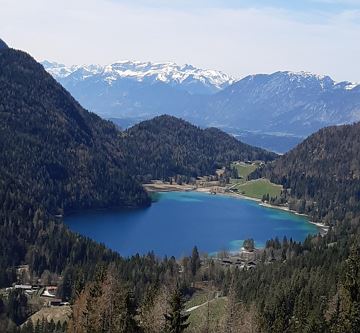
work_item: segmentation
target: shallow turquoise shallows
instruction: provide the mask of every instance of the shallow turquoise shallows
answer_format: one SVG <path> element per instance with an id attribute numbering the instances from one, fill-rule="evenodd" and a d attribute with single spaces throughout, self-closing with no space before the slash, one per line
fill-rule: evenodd
<path id="1" fill-rule="evenodd" d="M 262 247 L 268 239 L 277 237 L 281 240 L 285 236 L 289 239 L 300 241 L 304 240 L 308 234 L 316 234 L 319 230 L 304 217 L 275 209 L 262 207 L 255 202 L 248 200 L 219 195 L 213 195 L 194 192 L 169 192 L 158 194 L 156 202 L 146 209 L 113 211 L 115 210 L 88 212 L 70 216 L 65 219 L 65 223 L 73 230 L 104 244 L 125 256 L 133 255 L 137 253 L 144 254 L 153 250 L 158 257 L 166 255 L 179 257 L 190 254 L 195 244 L 201 252 L 213 253 L 224 249 L 232 251 L 239 250 L 244 239 L 253 238 L 258 247 Z"/>

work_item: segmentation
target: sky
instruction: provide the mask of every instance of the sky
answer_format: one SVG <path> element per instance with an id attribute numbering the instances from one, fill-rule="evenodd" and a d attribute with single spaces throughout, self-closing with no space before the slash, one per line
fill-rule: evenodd
<path id="1" fill-rule="evenodd" d="M 256 73 L 271 73 L 279 70 L 306 71 L 329 75 L 334 79 L 360 82 L 360 0 L 91 0 L 0 0 L 0 36 L 9 46 L 27 51 L 38 60 L 48 60 L 68 64 L 106 64 L 125 59 L 145 61 L 187 63 L 198 67 L 221 70 L 237 78 Z"/>

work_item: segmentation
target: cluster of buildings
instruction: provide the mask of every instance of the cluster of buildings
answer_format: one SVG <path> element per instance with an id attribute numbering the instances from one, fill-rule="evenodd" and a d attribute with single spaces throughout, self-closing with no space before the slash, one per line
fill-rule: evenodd
<path id="1" fill-rule="evenodd" d="M 69 303 L 68 302 L 64 302 L 60 299 L 56 297 L 58 287 L 56 286 L 29 285 L 28 285 L 29 284 L 16 284 L 12 287 L 6 288 L 6 291 L 9 292 L 12 290 L 22 290 L 28 297 L 37 296 L 44 301 L 44 305 L 51 306 L 60 306 L 69 305 Z"/>
<path id="2" fill-rule="evenodd" d="M 252 269 L 256 267 L 256 261 L 250 260 L 252 261 L 247 261 L 237 256 L 233 256 L 233 257 L 224 258 L 220 259 L 219 257 L 220 264 L 223 266 L 231 266 L 236 267 L 240 269 Z"/>

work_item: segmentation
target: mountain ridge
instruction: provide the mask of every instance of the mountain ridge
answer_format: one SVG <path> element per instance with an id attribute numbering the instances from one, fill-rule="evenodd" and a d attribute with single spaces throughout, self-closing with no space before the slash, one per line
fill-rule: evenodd
<path id="1" fill-rule="evenodd" d="M 43 61 L 42 64 L 46 70 L 54 76 L 57 80 L 66 82 L 73 79 L 82 81 L 86 80 L 90 77 L 94 77 L 105 82 L 110 86 L 116 81 L 120 79 L 129 79 L 134 81 L 152 84 L 159 82 L 165 83 L 183 90 L 191 94 L 201 93 L 202 94 L 210 94 L 221 90 L 235 81 L 234 78 L 219 71 L 197 68 L 191 65 L 187 64 L 181 66 L 171 62 L 147 62 L 122 60 L 106 65 L 78 65 L 68 66 L 54 62 Z"/>
<path id="2" fill-rule="evenodd" d="M 313 220 L 333 225 L 345 219 L 360 222 L 360 208 L 359 204 L 360 192 L 360 122 L 350 125 L 334 126 L 323 128 L 310 136 L 296 147 L 272 163 L 255 172 L 252 177 L 264 176 L 290 190 L 283 192 L 284 199 L 289 201 L 290 207 L 298 212 L 310 215 Z"/>
<path id="3" fill-rule="evenodd" d="M 360 120 L 360 86 L 349 82 L 343 82 L 337 83 L 328 76 L 320 76 L 303 72 L 297 73 L 285 71 L 259 75 L 248 76 L 215 95 L 211 96 L 206 103 L 196 114 L 205 114 L 207 121 L 216 124 L 221 123 L 227 126 L 237 124 L 241 128 L 247 130 L 259 130 L 265 132 L 287 132 L 293 134 L 306 136 L 325 126 L 349 123 Z"/>
<path id="4" fill-rule="evenodd" d="M 169 68 L 161 67 L 160 73 L 150 62 L 133 62 L 123 61 L 108 67 L 100 66 L 76 66 L 70 70 L 61 65 L 44 62 L 44 67 L 87 108 L 106 118 L 131 119 L 147 119 L 164 114 L 170 114 L 204 127 L 232 128 L 238 130 L 262 133 L 284 133 L 289 135 L 305 137 L 323 127 L 352 123 L 360 120 L 360 85 L 349 81 L 337 82 L 328 76 L 305 72 L 280 71 L 270 74 L 255 74 L 236 81 L 225 75 L 224 80 L 225 86 L 218 85 L 213 93 L 201 94 L 196 89 L 180 87 L 183 83 L 190 87 L 193 82 L 187 82 L 186 70 L 197 72 L 192 65 L 174 67 L 176 71 L 172 73 L 173 63 L 164 63 Z M 213 74 L 202 70 L 195 81 L 202 86 L 201 74 Z M 119 69 L 120 75 L 116 74 Z M 181 73 L 183 67 L 185 72 Z"/>
<path id="5" fill-rule="evenodd" d="M 186 177 L 187 179 L 199 176 L 215 174 L 216 169 L 226 166 L 230 168 L 230 163 L 236 160 L 257 160 L 270 161 L 277 157 L 275 153 L 268 152 L 260 148 L 250 146 L 239 141 L 228 134 L 218 129 L 212 128 L 202 129 L 189 123 L 188 121 L 167 115 L 163 115 L 140 123 L 130 128 L 124 132 L 124 144 L 127 151 L 133 152 L 132 156 L 138 156 L 138 159 L 134 158 L 131 170 L 136 170 L 137 174 L 142 175 L 146 182 L 155 179 L 166 179 L 172 176 L 180 175 Z"/>
<path id="6" fill-rule="evenodd" d="M 4 49 L 8 48 L 8 46 L 0 37 L 0 49 Z"/>
<path id="7" fill-rule="evenodd" d="M 263 155 L 267 160 L 275 159 L 275 154 L 245 145 L 223 132 L 208 132 L 175 117 L 164 116 L 140 124 L 124 132 L 119 131 L 115 125 L 86 110 L 38 63 L 27 53 L 9 48 L 0 50 L 0 198 L 3 203 L 0 207 L 0 286 L 10 286 L 15 280 L 2 279 L 9 268 L 27 263 L 31 272 L 40 275 L 46 270 L 63 274 L 65 269 L 79 264 L 90 276 L 94 276 L 95 264 L 119 257 L 102 246 L 69 231 L 61 221 L 62 217 L 80 210 L 118 207 L 145 207 L 151 204 L 150 198 L 140 182 L 157 177 L 167 178 L 179 175 L 186 179 L 214 172 L 219 165 L 229 164 L 233 158 L 246 159 L 253 155 L 255 159 Z M 155 140 L 143 140 L 151 137 Z"/>
<path id="8" fill-rule="evenodd" d="M 142 123 L 126 132 L 122 132 L 113 124 L 86 110 L 38 63 L 27 53 L 8 48 L 0 50 L 0 56 L 1 136 L 2 160 L 0 184 L 5 183 L 10 179 L 22 189 L 21 196 L 24 208 L 35 201 L 51 212 L 114 206 L 140 206 L 149 204 L 149 199 L 139 182 L 147 176 L 167 178 L 178 174 L 194 177 L 213 173 L 221 163 L 228 164 L 234 159 L 259 159 L 262 155 L 266 160 L 275 158 L 275 154 L 243 144 L 226 134 L 214 133 L 210 134 L 183 120 L 168 116 L 164 116 Z M 157 144 L 153 147 L 155 154 L 148 149 L 151 142 L 142 138 L 152 131 L 140 131 L 146 125 L 157 130 L 150 135 Z M 168 143 L 165 150 L 161 148 L 163 141 Z M 214 150 L 215 141 L 222 150 Z M 171 125 L 173 130 L 169 132 L 166 125 Z M 182 147 L 176 156 L 177 145 Z M 183 158 L 183 154 L 194 158 Z M 156 169 L 161 169 L 163 173 L 157 173 Z M 160 168 L 158 161 L 164 161 Z M 148 162 L 143 165 L 144 158 Z M 212 157 L 216 153 L 217 158 Z"/>
<path id="9" fill-rule="evenodd" d="M 35 202 L 51 213 L 61 210 L 69 211 L 85 208 L 97 208 L 106 206 L 149 205 L 149 198 L 138 183 L 124 171 L 125 162 L 117 142 L 119 133 L 114 125 L 87 111 L 30 56 L 24 52 L 11 49 L 2 49 L 0 53 L 0 79 L 2 108 L 0 114 L 1 120 L 2 182 L 11 182 L 22 189 L 20 194 L 23 208 Z M 4 187 L 5 195 L 12 189 Z M 36 169 L 37 177 L 33 174 Z"/>

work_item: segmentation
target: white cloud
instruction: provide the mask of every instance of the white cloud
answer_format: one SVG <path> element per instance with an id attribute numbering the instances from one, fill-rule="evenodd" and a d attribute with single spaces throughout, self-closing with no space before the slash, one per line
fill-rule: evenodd
<path id="1" fill-rule="evenodd" d="M 358 23 L 359 13 L 355 11 L 344 12 L 340 15 L 323 14 L 321 20 L 314 17 L 309 20 L 294 20 L 294 13 L 272 9 L 194 9 L 190 11 L 160 7 L 148 7 L 134 6 L 101 0 L 65 0 L 61 1 L 49 0 L 18 1 L 10 0 L 0 0 L 0 30 L 3 38 L 8 44 L 28 51 L 38 59 L 56 60 L 67 63 L 107 63 L 120 59 L 133 59 L 159 61 L 175 61 L 179 63 L 190 63 L 203 67 L 220 69 L 240 77 L 251 73 L 268 72 L 279 70 L 307 70 L 331 75 L 340 80 L 346 79 L 360 81 L 360 67 L 357 65 L 360 53 L 360 27 Z"/>

